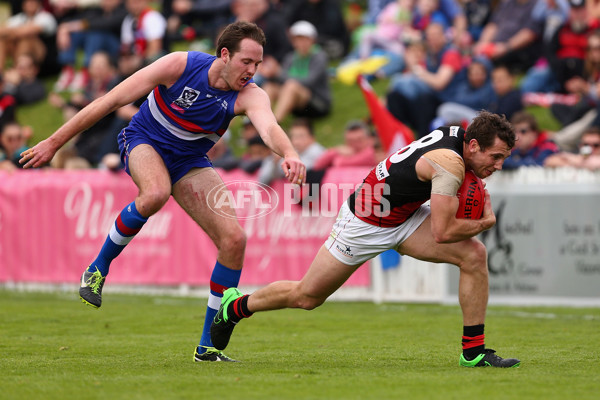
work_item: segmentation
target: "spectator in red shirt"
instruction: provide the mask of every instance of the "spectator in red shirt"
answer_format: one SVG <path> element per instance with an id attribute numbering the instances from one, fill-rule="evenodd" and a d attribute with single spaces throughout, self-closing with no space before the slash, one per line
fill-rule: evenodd
<path id="1" fill-rule="evenodd" d="M 367 124 L 361 121 L 351 121 L 346 125 L 344 136 L 344 144 L 327 150 L 318 158 L 313 167 L 314 170 L 322 170 L 331 167 L 362 166 L 372 167 L 376 164 L 375 147 L 375 141 Z"/>
<path id="2" fill-rule="evenodd" d="M 598 27 L 598 23 L 589 23 L 584 0 L 569 0 L 570 8 L 568 19 L 554 34 L 547 45 L 545 45 L 547 64 L 537 65 L 529 69 L 521 84 L 521 92 L 551 92 L 556 91 L 567 92 L 567 82 L 574 77 L 582 77 L 584 73 L 584 66 L 587 48 L 587 37 Z"/>

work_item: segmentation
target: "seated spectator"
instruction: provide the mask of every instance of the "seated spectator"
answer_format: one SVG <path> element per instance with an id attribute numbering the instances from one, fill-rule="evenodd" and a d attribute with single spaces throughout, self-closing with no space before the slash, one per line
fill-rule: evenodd
<path id="1" fill-rule="evenodd" d="M 592 22 L 600 20 L 600 2 L 596 0 L 588 0 L 590 1 L 585 1 L 589 21 Z"/>
<path id="2" fill-rule="evenodd" d="M 316 27 L 318 43 L 331 60 L 339 59 L 348 53 L 350 43 L 349 36 L 342 9 L 338 0 L 288 0 L 283 3 L 282 9 L 288 26 L 298 21 L 308 21 Z"/>
<path id="3" fill-rule="evenodd" d="M 15 61 L 15 67 L 6 71 L 4 75 L 4 80 L 5 84 L 4 88 L 6 92 L 14 96 L 18 105 L 24 105 L 38 102 L 46 97 L 46 89 L 44 83 L 39 78 L 39 67 L 32 56 L 26 53 L 19 55 Z"/>
<path id="4" fill-rule="evenodd" d="M 548 42 L 544 42 L 546 62 L 536 65 L 528 70 L 526 75 L 521 82 L 521 89 L 523 93 L 532 92 L 566 92 L 566 83 L 574 77 L 582 77 L 584 72 L 584 65 L 587 43 L 587 37 L 596 27 L 588 24 L 584 0 L 569 0 L 571 7 L 566 21 L 557 28 Z"/>
<path id="5" fill-rule="evenodd" d="M 560 121 L 563 126 L 559 131 L 554 134 L 553 139 L 559 145 L 562 150 L 576 151 L 578 143 L 584 131 L 591 126 L 600 126 L 600 119 L 598 112 L 600 104 L 600 31 L 596 30 L 589 35 L 587 41 L 587 51 L 584 66 L 584 77 L 573 77 L 566 82 L 565 87 L 569 93 L 578 95 L 580 99 L 578 103 L 573 105 L 563 104 L 552 104 L 551 109 L 552 114 Z"/>
<path id="6" fill-rule="evenodd" d="M 393 77 L 390 86 L 390 90 L 387 96 L 387 105 L 390 111 L 397 119 L 413 128 L 417 136 L 421 137 L 429 133 L 430 122 L 435 118 L 436 108 L 443 102 L 452 100 L 463 64 L 461 55 L 454 46 L 449 43 L 443 33 L 443 26 L 436 23 L 428 24 L 425 33 L 425 41 L 423 45 L 413 44 L 408 48 L 405 57 L 407 72 L 401 75 Z"/>
<path id="7" fill-rule="evenodd" d="M 240 159 L 235 156 L 228 143 L 229 132 L 226 132 L 223 136 L 207 153 L 208 158 L 210 159 L 212 163 L 214 168 L 220 168 L 226 171 L 232 170 L 238 167 L 240 163 Z"/>
<path id="8" fill-rule="evenodd" d="M 490 0 L 458 0 L 465 14 L 465 16 L 467 27 L 466 29 L 469 35 L 468 41 L 463 46 L 471 46 L 471 41 L 476 42 L 479 40 L 481 33 L 488 22 L 490 17 L 492 8 Z"/>
<path id="9" fill-rule="evenodd" d="M 263 52 L 263 61 L 259 66 L 257 72 L 252 79 L 260 86 L 263 85 L 265 79 L 272 79 L 276 77 L 281 69 L 281 65 L 286 55 L 293 51 L 293 48 L 288 35 L 288 28 L 282 14 L 272 6 L 269 0 L 234 0 L 232 4 L 232 10 L 237 20 L 252 22 L 261 28 L 265 34 L 266 42 Z"/>
<path id="10" fill-rule="evenodd" d="M 121 52 L 125 54 L 131 54 L 141 59 L 144 64 L 149 64 L 165 54 L 165 46 L 164 39 L 166 32 L 166 20 L 161 13 L 151 8 L 150 4 L 150 0 L 126 0 L 126 6 L 128 13 L 123 22 L 121 28 Z"/>
<path id="11" fill-rule="evenodd" d="M 344 134 L 344 144 L 326 150 L 317 160 L 314 164 L 313 170 L 323 170 L 332 167 L 363 166 L 371 167 L 376 164 L 375 140 L 367 124 L 361 121 L 352 121 L 347 124 Z"/>
<path id="12" fill-rule="evenodd" d="M 416 0 L 413 8 L 411 26 L 412 28 L 422 32 L 426 29 L 429 24 L 433 23 L 437 23 L 443 26 L 445 33 L 451 25 L 452 21 L 446 18 L 445 14 L 440 9 L 440 0 Z"/>
<path id="13" fill-rule="evenodd" d="M 584 132 L 579 143 L 579 153 L 561 152 L 548 156 L 544 163 L 544 167 L 571 167 L 581 169 L 596 170 L 600 170 L 600 128 L 596 127 L 591 127 Z"/>
<path id="14" fill-rule="evenodd" d="M 325 151 L 325 148 L 319 143 L 316 140 L 313 127 L 311 120 L 304 118 L 300 118 L 293 121 L 289 129 L 290 139 L 300 158 L 308 170 L 312 169 L 316 162 Z M 280 166 L 282 160 L 278 155 L 272 154 L 264 160 L 259 171 L 258 180 L 264 184 L 270 184 L 273 180 L 283 178 L 284 174 Z"/>
<path id="15" fill-rule="evenodd" d="M 382 49 L 384 54 L 390 53 L 397 55 L 401 55 L 404 51 L 405 35 L 409 35 L 412 30 L 410 25 L 412 17 L 412 11 L 414 0 L 395 0 L 386 5 L 378 15 L 374 27 L 361 35 L 358 45 L 358 54 L 361 59 L 365 59 L 372 55 L 374 49 Z"/>
<path id="16" fill-rule="evenodd" d="M 468 22 L 465 10 L 461 5 L 460 0 L 439 0 L 439 5 L 436 9 L 443 15 L 449 26 L 445 33 L 460 51 L 466 53 L 470 52 L 470 46 L 472 42 L 472 38 L 468 31 Z"/>
<path id="17" fill-rule="evenodd" d="M 556 32 L 566 21 L 571 7 L 570 0 L 538 0 L 532 10 L 532 18 L 536 21 L 538 21 L 543 24 L 543 30 L 541 42 L 544 47 L 548 43 L 549 43 Z M 574 0 L 574 4 L 580 1 L 586 1 L 584 0 Z"/>
<path id="18" fill-rule="evenodd" d="M 118 58 L 120 47 L 120 29 L 127 12 L 121 0 L 101 0 L 101 7 L 94 7 L 86 8 L 79 13 L 76 18 L 59 24 L 57 32 L 58 60 L 62 67 L 61 73 L 54 87 L 54 91 L 58 92 L 67 90 L 74 91 L 83 90 L 89 80 L 88 69 L 89 63 L 93 54 L 99 51 L 107 52 L 114 59 Z M 77 53 L 83 49 L 83 60 L 81 69 L 76 73 L 75 68 Z"/>
<path id="19" fill-rule="evenodd" d="M 24 0 L 22 6 L 22 12 L 13 16 L 7 21 L 6 25 L 0 28 L 0 71 L 4 70 L 7 59 L 16 60 L 21 54 L 30 54 L 36 64 L 41 65 L 44 61 L 48 53 L 47 42 L 51 36 L 53 38 L 56 31 L 56 20 L 52 14 L 44 10 L 42 4 L 42 0 Z"/>
<path id="20" fill-rule="evenodd" d="M 282 65 L 281 72 L 276 80 L 270 80 L 264 83 L 263 87 L 269 96 L 274 107 L 274 114 L 278 122 L 283 121 L 291 112 L 295 115 L 314 118 L 328 115 L 331 109 L 332 95 L 329 83 L 327 56 L 316 43 L 317 32 L 314 26 L 306 21 L 298 21 L 289 28 L 294 51 L 286 56 Z"/>
<path id="21" fill-rule="evenodd" d="M 4 82 L 2 74 L 0 72 L 0 131 L 6 123 L 13 122 L 15 121 L 16 101 L 13 95 L 12 95 L 4 91 Z"/>
<path id="22" fill-rule="evenodd" d="M 363 27 L 358 35 L 356 49 L 347 55 L 336 71 L 338 80 L 349 85 L 354 85 L 358 76 L 362 74 L 370 79 L 382 79 L 401 72 L 404 68 L 404 59 L 405 43 L 421 39 L 421 32 L 412 28 L 411 22 L 415 0 L 394 0 L 385 5 L 377 16 L 374 27 Z"/>
<path id="23" fill-rule="evenodd" d="M 524 106 L 522 102 L 522 94 L 518 88 L 516 88 L 514 75 L 511 72 L 506 66 L 500 65 L 494 67 L 491 74 L 492 78 L 492 84 L 494 92 L 494 95 L 487 107 L 487 110 L 498 115 L 505 115 L 506 119 L 510 120 L 516 112 L 523 110 Z"/>
<path id="24" fill-rule="evenodd" d="M 108 54 L 104 52 L 97 52 L 91 57 L 89 68 L 89 73 L 90 79 L 83 93 L 78 92 L 71 94 L 69 101 L 65 101 L 60 95 L 53 93 L 50 95 L 49 100 L 52 104 L 63 111 L 64 121 L 68 120 L 73 117 L 76 113 L 94 100 L 106 94 L 110 88 L 114 86 L 114 82 L 117 78 L 117 73 L 116 68 Z M 90 128 L 75 138 L 73 143 L 74 149 L 65 148 L 65 151 L 69 152 L 75 157 L 79 157 L 85 160 L 90 166 L 97 165 L 105 154 L 100 154 L 100 144 L 103 143 L 105 136 L 110 134 L 110 128 L 114 119 L 114 113 L 112 113 L 102 119 Z"/>
<path id="25" fill-rule="evenodd" d="M 538 59 L 541 53 L 539 42 L 543 27 L 543 22 L 533 19 L 532 12 L 537 0 L 500 0 L 498 4 L 493 10 L 490 21 L 484 28 L 479 39 L 473 49 L 475 55 L 482 55 L 488 57 L 496 64 L 503 64 L 514 70 L 524 72 L 532 66 Z"/>
<path id="26" fill-rule="evenodd" d="M 171 13 L 168 17 L 167 23 L 168 35 L 169 40 L 182 40 L 191 41 L 198 37 L 202 37 L 207 38 L 214 42 L 220 29 L 230 22 L 232 16 L 231 9 L 232 0 L 173 0 Z"/>
<path id="27" fill-rule="evenodd" d="M 454 96 L 455 100 L 443 103 L 437 108 L 437 118 L 432 122 L 431 130 L 451 123 L 464 122 L 468 123 L 475 118 L 480 110 L 489 108 L 490 101 L 495 95 L 491 82 L 490 76 L 492 65 L 486 58 L 481 57 L 473 60 L 469 65 L 467 69 L 467 79 L 457 84 L 456 91 Z"/>
<path id="28" fill-rule="evenodd" d="M 237 142 L 238 147 L 245 147 L 248 141 L 254 137 L 259 135 L 258 131 L 252 123 L 248 117 L 242 117 L 242 126 L 239 132 L 239 139 L 238 144 Z"/>
<path id="29" fill-rule="evenodd" d="M 8 122 L 0 131 L 0 170 L 7 170 L 11 171 L 22 167 L 21 166 L 18 161 L 22 152 L 28 149 L 26 144 L 28 139 L 31 135 L 30 129 L 22 127 L 16 122 Z"/>
<path id="30" fill-rule="evenodd" d="M 247 147 L 239 162 L 239 168 L 250 174 L 257 172 L 260 168 L 264 160 L 271 155 L 271 150 L 266 145 L 261 137 L 257 135 L 247 141 Z"/>
<path id="31" fill-rule="evenodd" d="M 114 117 L 110 125 L 107 129 L 102 142 L 98 144 L 97 153 L 101 160 L 98 168 L 114 170 L 121 169 L 120 153 L 118 145 L 118 134 L 127 126 L 131 119 L 146 99 L 148 95 L 144 95 L 135 101 L 116 110 Z M 142 67 L 142 60 L 132 55 L 125 54 L 118 58 L 117 75 L 107 89 L 110 90 Z"/>
<path id="32" fill-rule="evenodd" d="M 545 132 L 541 132 L 538 128 L 537 122 L 534 116 L 527 112 L 523 111 L 517 113 L 512 117 L 511 122 L 514 127 L 516 134 L 516 142 L 510 156 L 506 158 L 503 165 L 503 169 L 508 170 L 513 170 L 520 167 L 543 166 L 546 159 L 550 155 L 558 152 L 558 146 L 550 140 Z"/>

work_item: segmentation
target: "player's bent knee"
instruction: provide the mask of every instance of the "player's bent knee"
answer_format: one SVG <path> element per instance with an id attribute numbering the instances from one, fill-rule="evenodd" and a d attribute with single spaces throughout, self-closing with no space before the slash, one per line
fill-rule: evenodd
<path id="1" fill-rule="evenodd" d="M 150 214 L 151 215 L 157 212 L 165 205 L 168 200 L 170 196 L 170 191 L 165 190 L 158 188 L 145 191 L 139 195 L 138 200 L 140 206 L 142 210 L 139 210 L 142 215 Z"/>
<path id="2" fill-rule="evenodd" d="M 312 310 L 318 307 L 324 303 L 326 299 L 304 295 L 296 297 L 294 307 L 299 308 L 306 310 Z"/>
<path id="3" fill-rule="evenodd" d="M 462 271 L 466 272 L 475 273 L 483 273 L 487 274 L 487 251 L 485 246 L 480 240 L 472 239 L 469 243 L 465 250 L 460 267 Z"/>
<path id="4" fill-rule="evenodd" d="M 229 231 L 222 235 L 218 243 L 215 243 L 220 251 L 235 252 L 243 252 L 246 246 L 247 238 L 245 231 L 241 227 L 237 227 L 240 229 L 233 229 Z"/>

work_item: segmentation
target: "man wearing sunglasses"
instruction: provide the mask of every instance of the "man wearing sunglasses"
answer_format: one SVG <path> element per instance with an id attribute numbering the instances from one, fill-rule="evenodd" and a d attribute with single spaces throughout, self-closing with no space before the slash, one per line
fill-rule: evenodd
<path id="1" fill-rule="evenodd" d="M 561 152 L 550 156 L 545 160 L 544 167 L 569 167 L 592 170 L 600 170 L 600 127 L 589 127 L 583 134 L 579 146 L 579 153 Z"/>

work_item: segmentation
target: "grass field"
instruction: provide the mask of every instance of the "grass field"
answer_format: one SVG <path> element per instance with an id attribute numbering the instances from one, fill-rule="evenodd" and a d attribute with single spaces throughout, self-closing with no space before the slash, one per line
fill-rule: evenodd
<path id="1" fill-rule="evenodd" d="M 486 329 L 487 344 L 504 356 L 521 358 L 522 366 L 517 369 L 471 369 L 459 367 L 461 316 L 458 306 L 329 302 L 315 311 L 288 310 L 259 314 L 239 324 L 226 354 L 243 361 L 239 363 L 192 363 L 192 355 L 202 324 L 206 299 L 178 297 L 155 297 L 106 294 L 103 309 L 95 310 L 80 303 L 74 293 L 28 293 L 0 290 L 0 399 L 361 399 L 448 399 L 471 398 L 500 399 L 596 399 L 600 385 L 599 343 L 600 335 L 600 309 L 490 307 Z"/>

